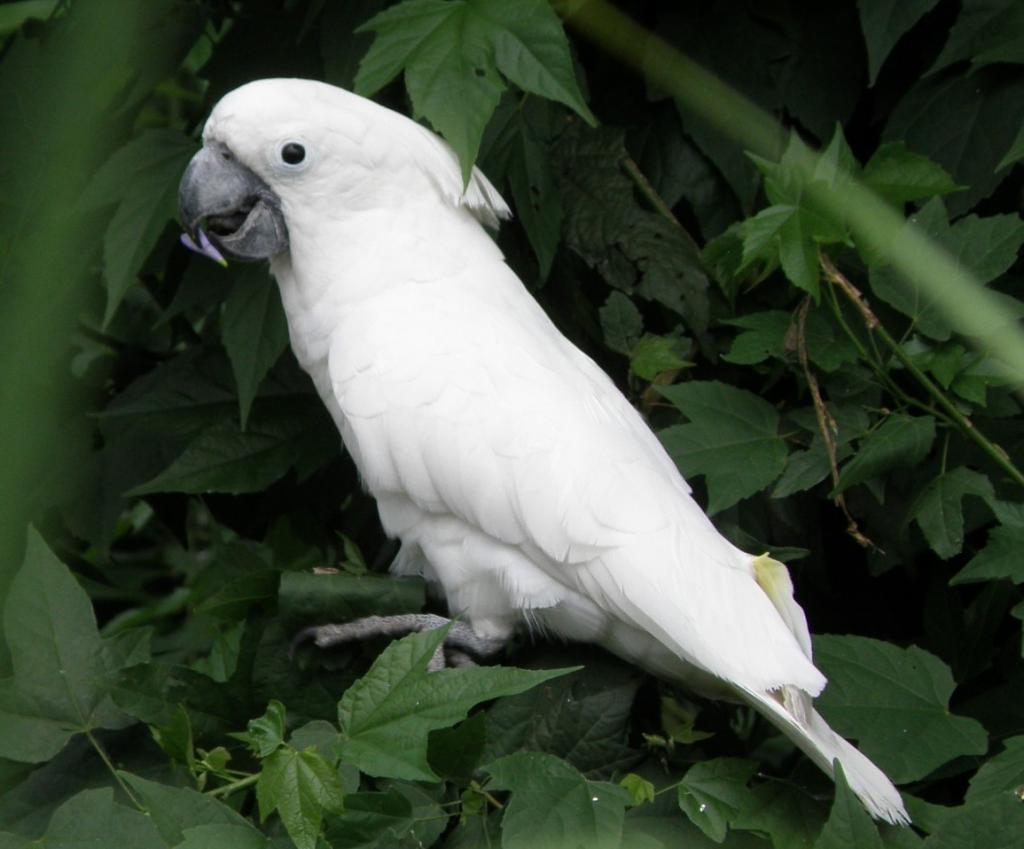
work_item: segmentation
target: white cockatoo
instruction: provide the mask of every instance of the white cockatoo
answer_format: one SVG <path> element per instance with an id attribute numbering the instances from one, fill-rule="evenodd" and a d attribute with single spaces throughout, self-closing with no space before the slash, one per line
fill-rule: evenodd
<path id="1" fill-rule="evenodd" d="M 527 291 L 486 230 L 510 214 L 507 205 L 478 169 L 465 188 L 456 155 L 440 138 L 407 117 L 323 82 L 270 78 L 245 85 L 223 97 L 205 124 L 204 143 L 182 178 L 179 201 L 188 244 L 215 258 L 267 259 L 278 282 L 295 355 L 315 383 L 369 492 L 375 497 L 384 531 L 402 542 L 393 573 L 421 575 L 438 586 L 462 624 L 463 650 L 497 645 L 522 624 L 572 640 L 589 641 L 702 695 L 742 701 L 756 708 L 830 775 L 838 759 L 854 792 L 874 816 L 892 823 L 909 822 L 898 791 L 874 764 L 829 727 L 811 703 L 827 682 L 813 663 L 808 628 L 784 565 L 740 551 L 720 534 L 693 499 L 690 488 L 643 419 L 600 368 L 563 336 Z M 420 627 L 407 619 L 390 630 Z"/>

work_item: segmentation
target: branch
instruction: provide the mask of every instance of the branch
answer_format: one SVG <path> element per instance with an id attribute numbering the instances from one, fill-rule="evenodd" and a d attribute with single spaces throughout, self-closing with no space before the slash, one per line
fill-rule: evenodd
<path id="1" fill-rule="evenodd" d="M 822 397 L 817 379 L 810 367 L 806 346 L 806 338 L 805 323 L 811 302 L 809 298 L 805 298 L 797 313 L 797 352 L 812 398 L 818 425 L 826 450 L 830 465 L 833 488 L 839 487 L 839 476 L 835 435 L 838 431 L 838 427 Z M 865 548 L 878 548 L 873 542 L 860 531 L 858 524 L 847 507 L 844 495 L 840 493 L 834 497 L 834 502 L 842 511 L 847 520 L 847 532 L 860 545 Z"/>

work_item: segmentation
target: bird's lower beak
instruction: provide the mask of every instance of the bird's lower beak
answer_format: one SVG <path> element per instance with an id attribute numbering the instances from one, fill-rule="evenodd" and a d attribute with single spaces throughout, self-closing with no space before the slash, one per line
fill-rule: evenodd
<path id="1" fill-rule="evenodd" d="M 185 171 L 179 186 L 179 216 L 185 230 L 182 240 L 187 246 L 223 264 L 225 256 L 240 261 L 258 261 L 270 258 L 288 249 L 288 232 L 279 199 L 263 180 L 239 161 L 228 147 L 218 142 L 209 142 L 193 157 Z"/>

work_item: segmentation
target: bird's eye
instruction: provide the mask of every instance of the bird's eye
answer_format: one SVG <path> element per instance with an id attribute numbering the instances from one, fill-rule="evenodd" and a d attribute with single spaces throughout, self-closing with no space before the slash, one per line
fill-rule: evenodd
<path id="1" fill-rule="evenodd" d="M 306 157 L 306 149 L 302 144 L 293 141 L 285 143 L 282 147 L 280 152 L 281 160 L 288 165 L 297 165 L 303 162 Z"/>

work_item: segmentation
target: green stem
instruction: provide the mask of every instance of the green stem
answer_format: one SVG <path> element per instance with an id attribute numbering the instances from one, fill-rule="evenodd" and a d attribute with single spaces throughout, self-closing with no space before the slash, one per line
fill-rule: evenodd
<path id="1" fill-rule="evenodd" d="M 951 423 L 958 427 L 965 436 L 972 441 L 1015 482 L 1024 487 L 1024 474 L 1012 463 L 1004 450 L 986 438 L 945 394 L 913 361 L 898 342 L 889 334 L 870 310 L 858 291 L 838 270 L 827 256 L 821 255 L 821 265 L 829 280 L 840 288 L 861 312 L 870 333 L 878 337 L 931 397 Z"/>
<path id="2" fill-rule="evenodd" d="M 669 221 L 677 225 L 681 226 L 669 207 L 656 191 L 653 186 L 642 172 L 636 162 L 631 157 L 627 157 L 624 162 L 624 167 L 640 191 L 655 210 Z"/>
<path id="3" fill-rule="evenodd" d="M 257 783 L 260 777 L 260 773 L 256 773 L 206 792 L 206 795 L 213 797 L 227 796 L 239 790 L 244 789 Z"/>
<path id="4" fill-rule="evenodd" d="M 85 734 L 90 743 L 102 760 L 118 784 L 135 807 L 142 813 L 147 813 L 145 806 L 139 801 L 130 788 L 120 775 L 102 745 L 94 735 L 91 730 L 86 730 Z"/>
<path id="5" fill-rule="evenodd" d="M 943 414 L 909 395 L 891 378 L 885 368 L 879 362 L 881 358 L 874 341 L 873 337 L 869 337 L 875 356 L 871 355 L 847 323 L 833 290 L 829 287 L 828 292 L 833 314 L 846 335 L 857 350 L 861 358 L 871 369 L 880 381 L 893 396 L 908 405 L 917 407 L 932 415 L 947 420 Z"/>
<path id="6" fill-rule="evenodd" d="M 496 808 L 499 810 L 504 810 L 504 805 L 490 793 L 484 789 L 482 787 L 479 792 Z"/>
<path id="7" fill-rule="evenodd" d="M 662 794 L 676 789 L 683 784 L 683 780 L 669 784 L 662 788 L 655 790 L 654 795 L 656 797 Z"/>
<path id="8" fill-rule="evenodd" d="M 935 401 L 938 405 L 969 439 L 973 441 L 1019 485 L 1024 486 L 1024 474 L 1011 462 L 1003 449 L 986 438 L 928 376 L 919 368 L 890 334 L 879 324 L 874 331 Z"/>
<path id="9" fill-rule="evenodd" d="M 671 209 L 640 169 L 636 162 L 628 155 L 624 161 L 624 168 L 640 192 L 655 211 L 677 228 L 683 236 L 699 253 L 699 248 L 688 231 L 684 228 Z"/>

